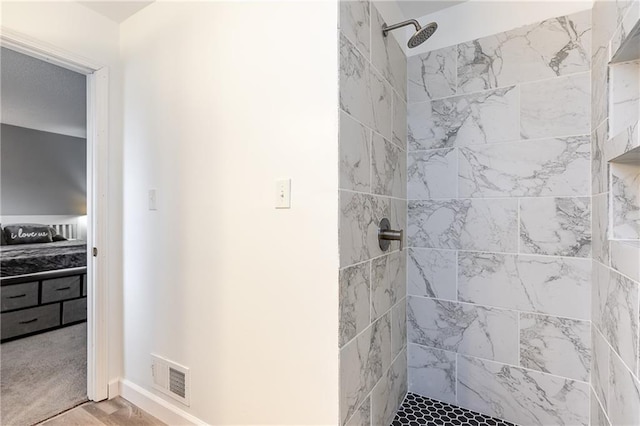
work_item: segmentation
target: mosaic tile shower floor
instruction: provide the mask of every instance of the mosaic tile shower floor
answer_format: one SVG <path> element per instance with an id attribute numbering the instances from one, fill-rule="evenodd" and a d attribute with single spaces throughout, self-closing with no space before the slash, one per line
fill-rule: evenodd
<path id="1" fill-rule="evenodd" d="M 452 405 L 427 398 L 414 394 L 408 393 L 393 421 L 391 426 L 415 426 L 419 425 L 438 426 L 516 426 L 515 424 L 481 414 Z"/>

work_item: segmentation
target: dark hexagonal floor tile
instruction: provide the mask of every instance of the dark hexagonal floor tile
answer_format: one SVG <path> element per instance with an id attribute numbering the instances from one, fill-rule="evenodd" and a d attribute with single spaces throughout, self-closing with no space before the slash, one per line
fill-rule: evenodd
<path id="1" fill-rule="evenodd" d="M 483 426 L 487 425 L 498 426 L 518 426 L 505 421 L 468 410 L 453 405 L 423 397 L 416 394 L 408 393 L 393 421 L 392 426 L 413 426 L 417 425 L 438 426 Z"/>

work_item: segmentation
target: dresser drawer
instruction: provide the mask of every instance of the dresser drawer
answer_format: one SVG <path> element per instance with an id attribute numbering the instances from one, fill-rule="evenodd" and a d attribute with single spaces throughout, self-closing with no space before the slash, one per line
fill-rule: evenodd
<path id="1" fill-rule="evenodd" d="M 85 273 L 82 278 L 82 297 L 87 296 L 87 276 Z"/>
<path id="2" fill-rule="evenodd" d="M 43 306 L 18 311 L 1 314 L 1 338 L 5 339 L 54 327 L 60 325 L 60 308 L 59 304 Z"/>
<path id="3" fill-rule="evenodd" d="M 69 299 L 75 298 L 80 296 L 80 276 L 74 276 L 70 277 L 66 277 L 46 280 L 42 281 L 42 303 L 47 303 Z"/>
<path id="4" fill-rule="evenodd" d="M 63 324 L 67 324 L 79 321 L 86 320 L 87 316 L 87 298 L 82 298 L 63 302 Z"/>
<path id="5" fill-rule="evenodd" d="M 38 282 L 30 282 L 21 284 L 5 286 L 1 287 L 0 291 L 1 305 L 1 310 L 3 311 L 28 307 L 38 305 Z"/>

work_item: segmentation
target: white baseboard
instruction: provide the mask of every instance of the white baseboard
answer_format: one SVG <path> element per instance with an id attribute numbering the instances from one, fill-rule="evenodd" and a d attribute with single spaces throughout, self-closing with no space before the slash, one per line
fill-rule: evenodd
<path id="1" fill-rule="evenodd" d="M 137 385 L 125 379 L 119 379 L 119 395 L 155 417 L 165 423 L 171 426 L 194 425 L 207 425 L 207 423 L 190 414 L 160 397 Z"/>
<path id="2" fill-rule="evenodd" d="M 109 380 L 108 387 L 108 399 L 112 399 L 120 395 L 120 379 L 118 378 L 110 381 Z"/>

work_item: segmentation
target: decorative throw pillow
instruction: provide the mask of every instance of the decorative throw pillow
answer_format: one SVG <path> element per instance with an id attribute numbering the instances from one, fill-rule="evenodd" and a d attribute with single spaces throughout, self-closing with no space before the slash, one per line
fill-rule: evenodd
<path id="1" fill-rule="evenodd" d="M 12 224 L 4 227 L 4 235 L 9 245 L 18 244 L 41 243 L 52 242 L 52 236 L 49 227 L 45 225 L 35 224 Z"/>
<path id="2" fill-rule="evenodd" d="M 57 234 L 52 237 L 52 241 L 55 242 L 63 241 L 67 241 L 67 239 L 63 236 L 59 234 Z"/>
<path id="3" fill-rule="evenodd" d="M 0 225 L 0 245 L 5 246 L 3 245 L 7 245 L 7 242 L 1 224 Z"/>

